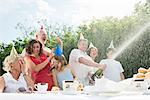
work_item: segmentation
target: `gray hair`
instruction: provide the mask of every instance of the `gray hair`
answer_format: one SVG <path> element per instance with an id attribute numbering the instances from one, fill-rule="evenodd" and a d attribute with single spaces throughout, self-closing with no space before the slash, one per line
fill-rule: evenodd
<path id="1" fill-rule="evenodd" d="M 22 56 L 17 55 L 19 56 L 8 56 L 4 59 L 3 66 L 3 70 L 7 72 L 11 70 L 11 68 L 10 64 L 14 62 L 20 57 Z"/>
<path id="2" fill-rule="evenodd" d="M 88 40 L 86 39 L 79 39 L 77 45 L 79 45 L 81 41 L 83 41 L 87 43 L 88 45 Z"/>

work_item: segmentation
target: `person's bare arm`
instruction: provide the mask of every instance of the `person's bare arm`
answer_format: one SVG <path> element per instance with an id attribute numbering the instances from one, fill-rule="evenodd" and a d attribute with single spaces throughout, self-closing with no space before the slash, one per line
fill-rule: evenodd
<path id="1" fill-rule="evenodd" d="M 4 90 L 5 86 L 5 82 L 3 77 L 1 75 L 0 80 L 0 92 L 1 94 Z"/>
<path id="2" fill-rule="evenodd" d="M 123 73 L 120 73 L 121 80 L 124 80 L 125 78 Z"/>
<path id="3" fill-rule="evenodd" d="M 59 36 L 57 36 L 56 39 L 57 42 L 60 46 L 63 51 L 63 43 Z"/>
<path id="4" fill-rule="evenodd" d="M 33 71 L 38 72 L 42 69 L 49 63 L 51 58 L 49 57 L 44 61 L 42 63 L 35 65 L 37 64 L 34 64 L 32 60 L 28 57 L 27 58 L 26 56 L 25 61 L 28 67 L 29 65 Z"/>
<path id="5" fill-rule="evenodd" d="M 70 69 L 71 73 L 72 74 L 74 79 L 76 80 L 77 78 L 74 71 L 73 70 L 69 65 L 66 66 Z"/>
<path id="6" fill-rule="evenodd" d="M 101 69 L 104 70 L 106 66 L 103 64 L 99 64 L 97 63 L 82 57 L 80 57 L 79 60 L 79 62 L 89 66 L 96 67 Z"/>
<path id="7" fill-rule="evenodd" d="M 57 73 L 55 69 L 53 70 L 52 71 L 53 78 L 54 84 L 54 86 L 59 87 L 58 84 L 56 75 Z"/>
<path id="8" fill-rule="evenodd" d="M 28 87 L 32 86 L 30 87 L 34 88 L 34 82 L 31 78 L 28 73 L 28 69 L 23 59 L 21 59 L 20 58 L 19 63 L 21 67 L 21 71 L 26 82 Z"/>

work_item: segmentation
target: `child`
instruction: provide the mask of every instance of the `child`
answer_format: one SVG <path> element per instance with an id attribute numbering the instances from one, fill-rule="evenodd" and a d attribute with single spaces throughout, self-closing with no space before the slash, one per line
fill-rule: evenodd
<path id="1" fill-rule="evenodd" d="M 63 86 L 62 82 L 65 80 L 72 81 L 75 79 L 75 76 L 73 72 L 67 63 L 67 62 L 64 56 L 63 55 L 59 56 L 57 56 L 55 55 L 52 59 L 51 61 L 52 65 L 51 64 L 52 68 L 51 71 L 53 72 L 54 78 L 54 84 L 60 88 L 61 90 Z"/>

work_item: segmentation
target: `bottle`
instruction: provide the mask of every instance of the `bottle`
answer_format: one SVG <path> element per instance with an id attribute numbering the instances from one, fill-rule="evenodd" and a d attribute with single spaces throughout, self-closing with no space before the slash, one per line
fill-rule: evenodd
<path id="1" fill-rule="evenodd" d="M 95 81 L 95 76 L 98 80 L 99 79 L 102 77 L 103 71 L 102 69 L 98 69 L 91 77 L 92 80 Z"/>

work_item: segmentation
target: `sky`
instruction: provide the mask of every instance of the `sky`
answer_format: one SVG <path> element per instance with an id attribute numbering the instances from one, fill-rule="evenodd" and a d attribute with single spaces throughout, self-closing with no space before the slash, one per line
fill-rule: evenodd
<path id="1" fill-rule="evenodd" d="M 20 37 L 22 36 L 21 31 L 20 31 L 14 28 L 16 27 L 18 22 L 22 23 L 26 26 L 30 26 L 34 27 L 38 29 L 40 27 L 37 23 L 38 20 L 43 19 L 47 19 L 49 23 L 53 24 L 57 23 L 60 24 L 64 24 L 77 26 L 81 24 L 86 21 L 91 20 L 89 19 L 95 18 L 99 19 L 108 16 L 113 16 L 118 18 L 122 18 L 123 16 L 127 16 L 131 15 L 134 10 L 134 5 L 141 0 L 1 0 L 0 3 L 0 43 L 4 42 L 5 43 L 11 42 L 11 41 L 17 39 L 15 38 Z"/>

